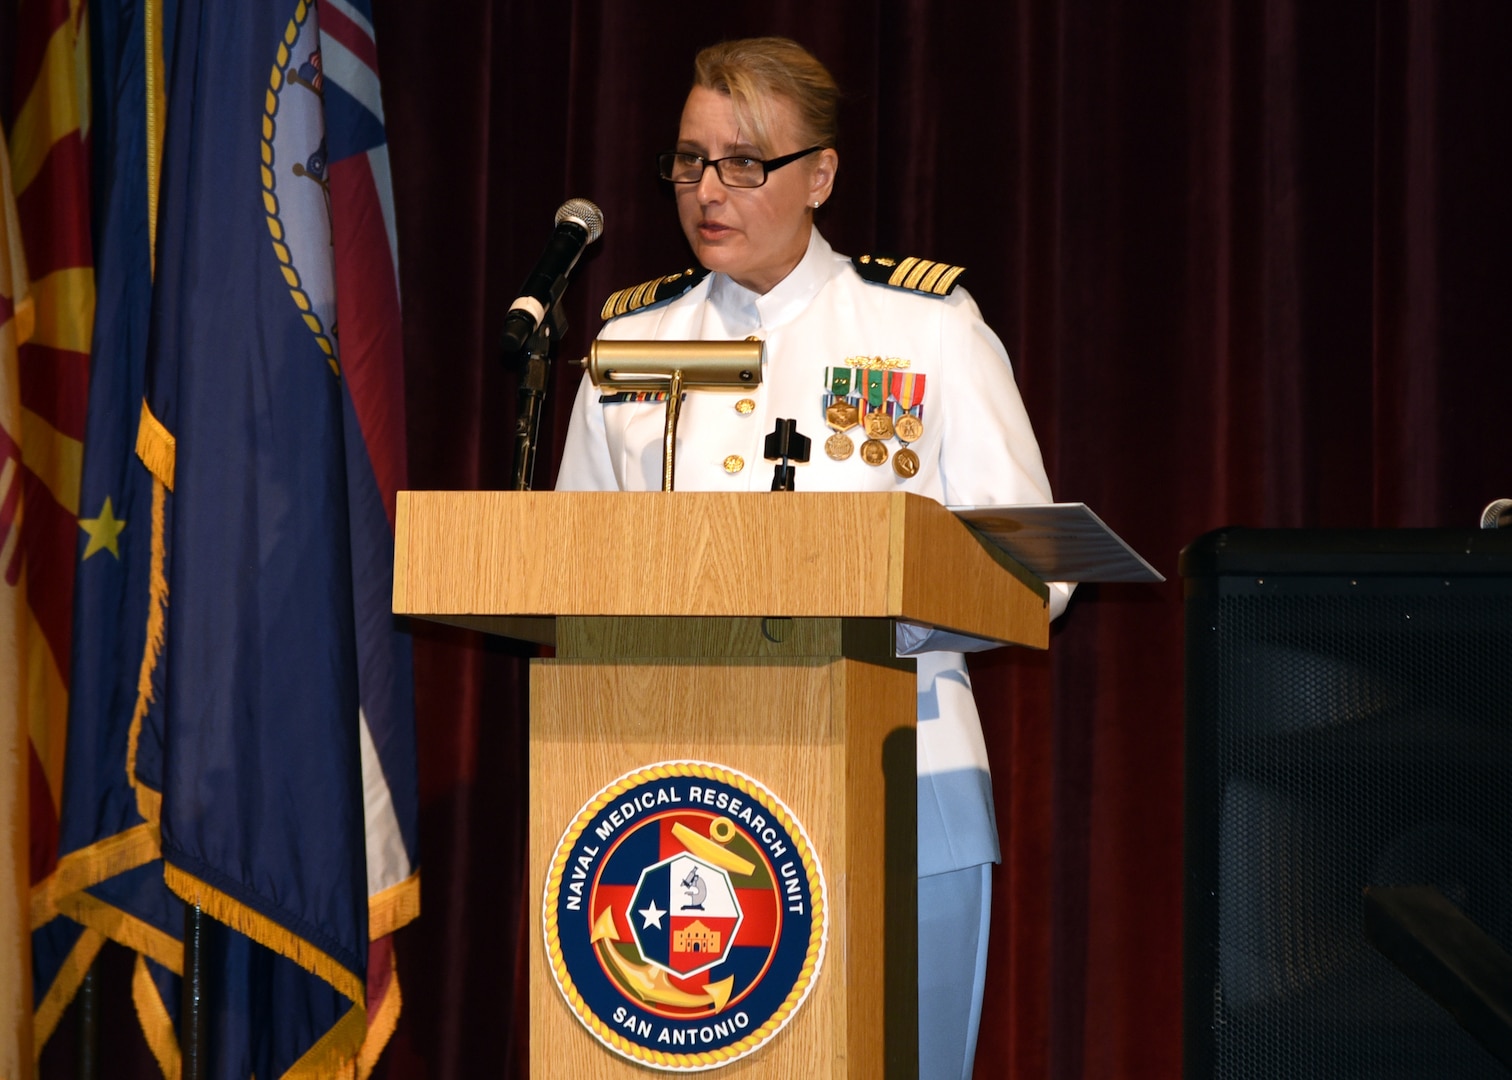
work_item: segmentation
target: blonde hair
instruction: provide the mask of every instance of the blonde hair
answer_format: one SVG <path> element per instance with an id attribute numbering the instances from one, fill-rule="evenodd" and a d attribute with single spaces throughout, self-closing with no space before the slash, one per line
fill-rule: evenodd
<path id="1" fill-rule="evenodd" d="M 802 144 L 835 147 L 838 131 L 837 117 L 840 91 L 828 69 L 799 44 L 783 37 L 760 37 L 723 42 L 704 49 L 695 58 L 694 86 L 729 94 L 737 117 L 749 127 L 753 142 L 765 153 L 775 153 L 772 136 L 771 99 L 784 98 L 795 107 L 803 132 Z"/>

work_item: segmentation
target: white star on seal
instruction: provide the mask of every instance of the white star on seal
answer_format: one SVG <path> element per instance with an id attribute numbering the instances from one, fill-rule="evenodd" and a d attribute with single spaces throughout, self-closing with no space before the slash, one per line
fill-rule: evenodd
<path id="1" fill-rule="evenodd" d="M 653 898 L 651 906 L 638 912 L 644 918 L 643 929 L 654 926 L 661 930 L 661 918 L 666 912 L 657 908 L 655 899 Z"/>

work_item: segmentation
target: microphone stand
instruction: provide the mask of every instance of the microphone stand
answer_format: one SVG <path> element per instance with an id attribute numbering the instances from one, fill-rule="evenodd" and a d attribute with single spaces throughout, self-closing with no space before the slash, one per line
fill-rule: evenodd
<path id="1" fill-rule="evenodd" d="M 531 490 L 542 407 L 547 395 L 550 373 L 550 363 L 555 341 L 563 337 L 569 327 L 558 303 L 554 304 L 518 352 L 511 358 L 520 369 L 512 489 L 519 491 Z"/>

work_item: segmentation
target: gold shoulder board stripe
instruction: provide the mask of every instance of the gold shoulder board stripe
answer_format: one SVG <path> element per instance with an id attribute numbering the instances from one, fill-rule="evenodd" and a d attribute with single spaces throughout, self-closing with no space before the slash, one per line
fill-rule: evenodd
<path id="1" fill-rule="evenodd" d="M 889 256 L 861 255 L 852 260 L 856 269 L 866 281 L 945 297 L 951 292 L 966 268 L 915 257 L 898 258 Z"/>
<path id="2" fill-rule="evenodd" d="M 680 295 L 697 284 L 707 275 L 708 271 L 702 268 L 690 268 L 680 273 L 655 278 L 635 286 L 617 291 L 606 300 L 601 310 L 601 318 L 607 320 Z"/>

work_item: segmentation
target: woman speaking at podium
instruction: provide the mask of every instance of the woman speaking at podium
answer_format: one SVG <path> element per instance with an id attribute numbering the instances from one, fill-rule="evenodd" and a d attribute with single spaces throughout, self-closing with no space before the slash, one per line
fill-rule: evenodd
<path id="1" fill-rule="evenodd" d="M 679 219 L 699 267 L 618 292 L 606 303 L 603 339 L 740 340 L 755 336 L 766 342 L 763 380 L 747 396 L 692 392 L 682 406 L 676 462 L 678 490 L 741 491 L 769 489 L 762 444 L 777 417 L 796 418 L 800 432 L 813 432 L 814 459 L 797 469 L 797 487 L 809 491 L 911 491 L 950 505 L 1001 505 L 1051 501 L 1049 482 L 1005 350 L 957 279 L 962 269 L 924 259 L 866 255 L 851 259 L 835 253 L 813 224 L 814 212 L 831 197 L 836 176 L 838 89 L 828 70 L 798 44 L 782 38 L 758 38 L 714 45 L 699 54 L 673 149 L 659 156 L 660 176 L 674 186 Z M 919 1015 L 921 1077 L 970 1077 L 980 1015 L 990 913 L 990 868 L 999 858 L 986 751 L 962 653 L 971 644 L 903 626 L 899 650 L 916 653 L 918 678 Z M 556 489 L 646 491 L 661 488 L 664 406 L 623 394 L 603 395 L 584 377 L 574 408 Z M 1050 593 L 1052 618 L 1064 609 L 1070 588 L 1054 583 Z"/>

